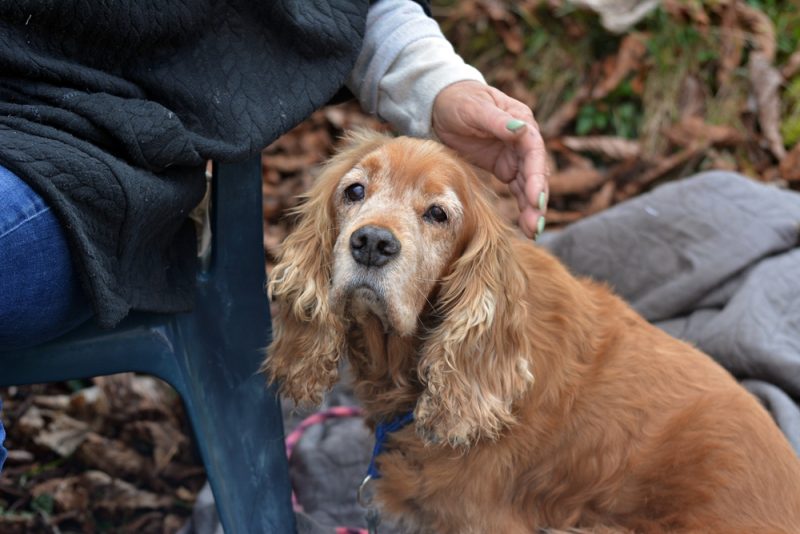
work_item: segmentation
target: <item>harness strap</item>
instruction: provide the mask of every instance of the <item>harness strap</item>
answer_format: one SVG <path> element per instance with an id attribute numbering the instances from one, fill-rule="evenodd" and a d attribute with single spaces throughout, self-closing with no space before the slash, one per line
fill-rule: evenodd
<path id="1" fill-rule="evenodd" d="M 372 455 L 367 472 L 367 476 L 373 480 L 381 477 L 375 465 L 377 457 L 382 453 L 386 442 L 390 434 L 400 430 L 410 424 L 414 419 L 413 410 L 396 417 L 387 423 L 383 421 L 377 425 L 375 431 L 375 443 Z"/>

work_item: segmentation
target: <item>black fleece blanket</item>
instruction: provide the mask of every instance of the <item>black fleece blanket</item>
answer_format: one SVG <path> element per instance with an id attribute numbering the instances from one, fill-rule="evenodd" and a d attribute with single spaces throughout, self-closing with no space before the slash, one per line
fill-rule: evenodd
<path id="1" fill-rule="evenodd" d="M 0 0 L 0 163 L 24 179 L 45 198 L 65 228 L 77 266 L 100 325 L 112 326 L 133 309 L 168 312 L 190 308 L 194 282 L 194 239 L 187 215 L 204 194 L 203 170 L 207 159 L 226 161 L 251 156 L 331 99 L 343 84 L 356 59 L 363 36 L 369 0 L 285 0 L 278 2 L 259 0 L 93 1 L 71 0 Z"/>

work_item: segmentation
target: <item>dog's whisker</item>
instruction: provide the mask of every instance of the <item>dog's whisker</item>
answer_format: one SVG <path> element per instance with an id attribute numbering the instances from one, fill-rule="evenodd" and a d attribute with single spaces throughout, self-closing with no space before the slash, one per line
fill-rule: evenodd
<path id="1" fill-rule="evenodd" d="M 413 288 L 416 292 L 420 294 L 425 301 L 431 308 L 435 308 L 434 304 L 430 301 L 427 295 L 416 285 L 414 285 Z M 439 280 L 423 280 L 426 281 L 430 281 L 435 282 Z M 422 279 L 417 279 L 418 282 Z"/>

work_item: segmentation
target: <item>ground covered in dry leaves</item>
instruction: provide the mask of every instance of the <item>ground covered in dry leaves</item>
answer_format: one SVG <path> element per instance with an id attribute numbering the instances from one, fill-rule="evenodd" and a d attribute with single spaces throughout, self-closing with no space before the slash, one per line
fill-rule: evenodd
<path id="1" fill-rule="evenodd" d="M 172 389 L 160 380 L 129 373 L 82 381 L 9 388 L 4 392 L 4 420 L 7 424 L 9 456 L 0 481 L 0 533 L 55 532 L 174 532 L 185 522 L 197 493 L 205 481 L 205 473 L 192 443 L 180 400 Z"/>
<path id="2" fill-rule="evenodd" d="M 434 12 L 456 48 L 495 85 L 533 107 L 548 146 L 553 172 L 548 227 L 558 227 L 578 220 L 665 182 L 711 168 L 735 170 L 757 180 L 800 191 L 800 13 L 790 0 L 669 0 L 624 34 L 614 35 L 603 29 L 596 15 L 560 0 L 440 0 L 434 2 Z M 10 455 L 0 481 L 0 532 L 175 532 L 187 518 L 204 476 L 179 400 L 168 386 L 147 377 L 123 375 L 57 384 L 10 388 L 2 392 Z M 386 128 L 351 103 L 321 110 L 263 152 L 265 254 L 270 265 L 293 222 L 286 212 L 313 180 L 312 168 L 331 154 L 341 133 L 355 126 Z M 498 185 L 498 206 L 514 222 L 517 203 Z"/>

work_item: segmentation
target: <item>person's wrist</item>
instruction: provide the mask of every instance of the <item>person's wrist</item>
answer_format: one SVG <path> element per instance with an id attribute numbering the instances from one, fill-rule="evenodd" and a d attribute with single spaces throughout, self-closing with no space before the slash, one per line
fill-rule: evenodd
<path id="1" fill-rule="evenodd" d="M 450 113 L 455 113 L 460 106 L 457 102 L 463 99 L 465 95 L 474 95 L 486 90 L 489 86 L 485 82 L 472 79 L 462 79 L 450 83 L 442 88 L 434 98 L 431 113 L 431 130 L 433 134 L 439 136 L 438 128 L 447 125 Z"/>

